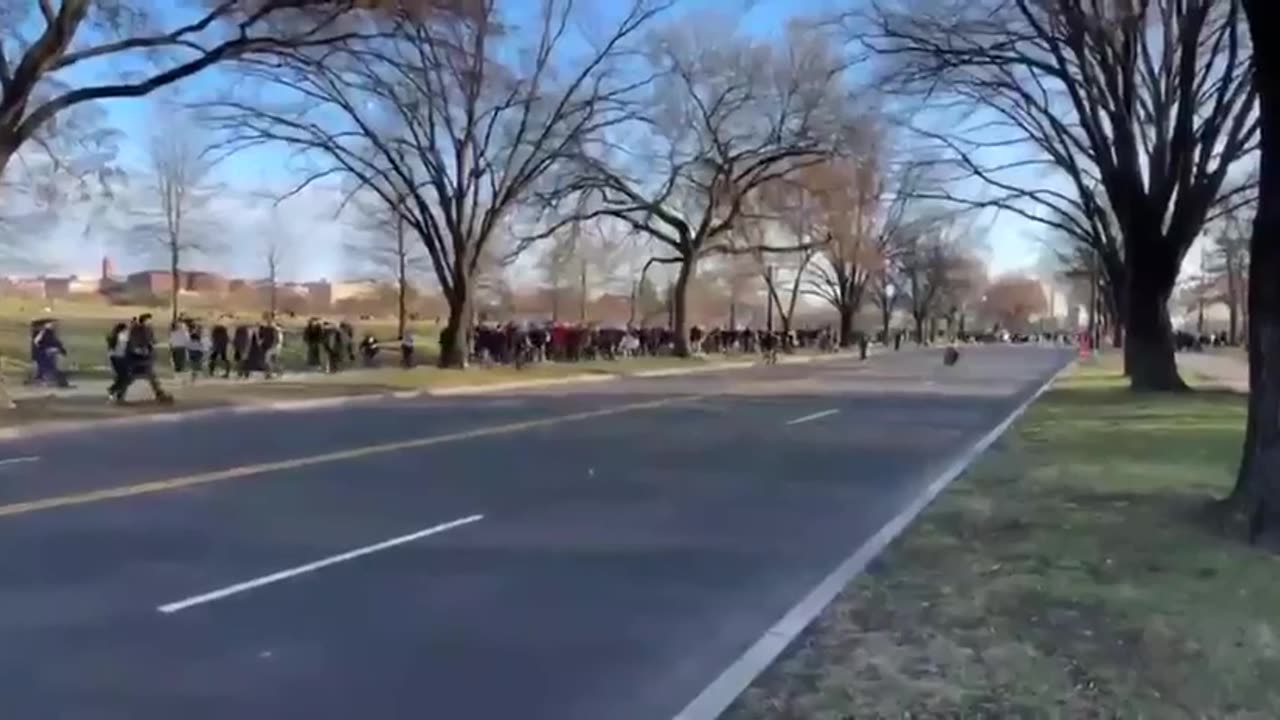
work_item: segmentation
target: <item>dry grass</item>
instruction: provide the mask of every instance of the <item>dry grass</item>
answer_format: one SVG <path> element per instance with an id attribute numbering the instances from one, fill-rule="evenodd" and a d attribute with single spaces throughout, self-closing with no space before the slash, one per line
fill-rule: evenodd
<path id="1" fill-rule="evenodd" d="M 1229 490 L 1242 434 L 1244 408 L 1241 396 L 1211 391 L 1176 397 L 1132 397 L 1116 371 L 1096 366 L 1082 369 L 1047 394 L 983 462 L 942 496 L 866 575 L 855 582 L 729 712 L 733 720 L 772 718 L 827 720 L 854 718 L 1280 718 L 1280 581 L 1280 559 L 1214 532 L 1204 520 L 1205 501 Z"/>

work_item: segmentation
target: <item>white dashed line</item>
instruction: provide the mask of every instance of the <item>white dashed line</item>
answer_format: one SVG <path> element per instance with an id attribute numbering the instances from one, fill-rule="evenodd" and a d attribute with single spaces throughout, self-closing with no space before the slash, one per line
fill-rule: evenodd
<path id="1" fill-rule="evenodd" d="M 838 409 L 829 409 L 791 420 L 785 423 L 787 425 L 795 425 L 823 418 L 836 414 L 840 412 Z"/>
<path id="2" fill-rule="evenodd" d="M 39 456 L 28 456 L 26 457 L 20 457 L 4 459 L 0 459 L 0 466 L 15 464 L 35 462 L 41 459 Z"/>
<path id="3" fill-rule="evenodd" d="M 165 614 L 171 614 L 198 605 L 204 604 L 293 577 L 315 571 L 325 567 L 354 559 L 433 535 L 483 519 L 483 515 L 473 515 L 446 523 L 303 565 L 271 574 L 175 602 L 159 606 L 156 610 Z"/>

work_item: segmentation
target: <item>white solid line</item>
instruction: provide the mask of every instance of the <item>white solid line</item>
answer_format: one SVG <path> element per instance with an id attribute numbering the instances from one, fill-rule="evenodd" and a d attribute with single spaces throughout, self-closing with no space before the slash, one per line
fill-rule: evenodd
<path id="1" fill-rule="evenodd" d="M 275 573 L 175 602 L 159 606 L 156 610 L 165 614 L 171 614 L 198 605 L 210 602 L 293 577 L 393 547 L 481 520 L 484 516 L 477 514 L 442 524 L 406 535 Z"/>
<path id="2" fill-rule="evenodd" d="M 41 459 L 39 456 L 29 456 L 25 457 L 20 457 L 5 459 L 0 459 L 0 466 L 5 465 L 22 463 L 35 462 Z"/>
<path id="3" fill-rule="evenodd" d="M 713 720 L 721 715 L 732 703 L 835 598 L 866 566 L 894 540 L 937 495 L 964 472 L 984 452 L 1063 374 L 1075 364 L 1074 358 L 1051 377 L 997 426 L 985 435 L 948 467 L 904 509 L 845 560 L 794 606 L 675 716 L 673 720 Z"/>
<path id="4" fill-rule="evenodd" d="M 791 420 L 785 423 L 787 425 L 795 425 L 823 418 L 836 414 L 840 412 L 838 409 L 829 409 Z"/>

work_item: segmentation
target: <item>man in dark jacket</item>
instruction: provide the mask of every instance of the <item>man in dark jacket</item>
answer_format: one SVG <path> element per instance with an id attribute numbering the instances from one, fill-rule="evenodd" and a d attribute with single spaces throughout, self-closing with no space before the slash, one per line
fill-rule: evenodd
<path id="1" fill-rule="evenodd" d="M 231 365 L 227 355 L 230 344 L 230 334 L 228 328 L 223 322 L 219 321 L 212 327 L 210 335 L 210 352 L 208 362 L 208 374 L 212 377 L 220 365 L 223 369 L 223 378 L 230 377 Z"/>
<path id="2" fill-rule="evenodd" d="M 129 386 L 135 378 L 141 377 L 147 380 L 157 402 L 172 402 L 172 397 L 163 390 L 154 371 L 155 340 L 153 328 L 150 323 L 152 315 L 145 312 L 133 321 L 128 329 L 126 356 L 130 371 L 129 382 L 119 391 L 118 400 L 123 402 Z"/>
<path id="3" fill-rule="evenodd" d="M 306 365 L 309 370 L 319 370 L 321 366 L 321 351 L 323 343 L 323 328 L 318 318 L 313 317 L 308 320 L 303 332 L 303 339 L 306 349 Z"/>
<path id="4" fill-rule="evenodd" d="M 249 377 L 251 370 L 251 355 L 256 335 L 248 325 L 239 324 L 235 327 L 232 337 L 232 354 L 238 378 L 244 379 Z"/>
<path id="5" fill-rule="evenodd" d="M 330 373 L 338 372 L 341 368 L 346 351 L 344 347 L 344 336 L 340 329 L 327 321 L 322 325 L 322 344 L 325 351 L 326 371 Z"/>

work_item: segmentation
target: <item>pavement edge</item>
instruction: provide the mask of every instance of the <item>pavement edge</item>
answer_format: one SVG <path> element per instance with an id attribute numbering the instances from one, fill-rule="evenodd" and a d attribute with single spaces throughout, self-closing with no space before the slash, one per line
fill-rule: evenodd
<path id="1" fill-rule="evenodd" d="M 859 576 L 869 563 L 900 535 L 925 508 L 948 486 L 962 475 L 987 450 L 1053 385 L 1076 366 L 1078 360 L 1073 358 L 1053 374 L 1003 420 L 949 465 L 905 508 L 885 524 L 810 591 L 678 713 L 672 720 L 716 720 L 749 687 L 844 589 L 847 585 Z"/>

